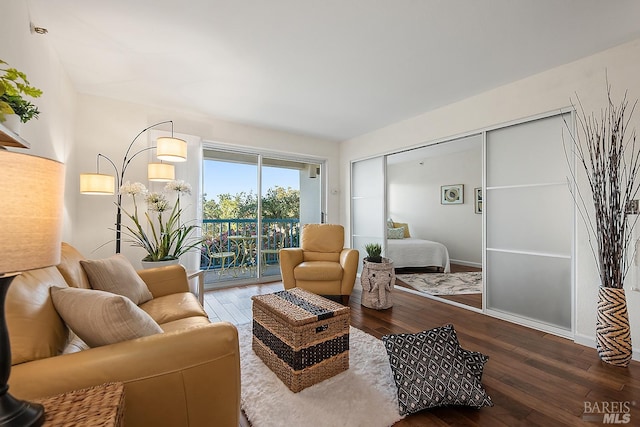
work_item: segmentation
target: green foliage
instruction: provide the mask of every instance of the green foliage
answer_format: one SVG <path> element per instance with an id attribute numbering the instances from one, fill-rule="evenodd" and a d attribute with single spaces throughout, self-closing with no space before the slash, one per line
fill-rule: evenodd
<path id="1" fill-rule="evenodd" d="M 39 112 L 37 106 L 19 96 L 6 95 L 8 94 L 0 95 L 0 102 L 5 102 L 11 108 L 12 112 L 19 116 L 22 123 L 26 123 L 33 118 L 38 118 Z M 5 111 L 5 114 L 12 114 L 8 111 Z"/>
<path id="2" fill-rule="evenodd" d="M 18 71 L 17 69 L 3 66 L 8 64 L 4 61 L 0 59 L 0 122 L 5 121 L 5 115 L 14 113 L 19 115 L 23 123 L 33 118 L 37 118 L 39 112 L 36 106 L 35 106 L 21 96 L 24 95 L 36 98 L 42 95 L 42 91 L 30 85 L 25 73 Z"/>
<path id="3" fill-rule="evenodd" d="M 381 257 L 382 249 L 381 245 L 378 243 L 370 243 L 365 245 L 365 249 L 367 253 L 367 260 L 371 262 L 375 262 L 379 263 L 382 261 Z"/>
<path id="4" fill-rule="evenodd" d="M 262 200 L 262 209 L 264 218 L 299 218 L 300 191 L 290 188 L 284 189 L 283 187 L 277 186 L 276 187 L 268 189 L 265 196 Z"/>
<path id="5" fill-rule="evenodd" d="M 234 218 L 247 219 L 256 217 L 257 207 L 257 196 L 252 192 L 241 192 L 234 195 L 227 193 L 218 195 L 218 199 L 207 200 L 205 195 L 203 199 L 203 215 L 204 219 Z M 268 189 L 262 200 L 263 218 L 299 218 L 299 210 L 300 192 L 289 187 L 286 189 L 276 185 L 275 187 Z"/>

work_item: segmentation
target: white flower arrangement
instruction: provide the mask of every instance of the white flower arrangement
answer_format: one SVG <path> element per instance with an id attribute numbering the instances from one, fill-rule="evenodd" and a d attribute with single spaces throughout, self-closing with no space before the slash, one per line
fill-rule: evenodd
<path id="1" fill-rule="evenodd" d="M 197 226 L 193 225 L 185 225 L 180 222 L 180 216 L 182 212 L 180 205 L 180 195 L 185 194 L 191 194 L 191 185 L 181 180 L 176 180 L 168 183 L 165 187 L 165 191 L 174 191 L 178 194 L 176 202 L 172 208 L 165 194 L 156 192 L 149 192 L 143 184 L 138 182 L 132 183 L 128 181 L 121 186 L 120 193 L 132 197 L 134 206 L 133 213 L 128 212 L 121 205 L 122 211 L 133 221 L 134 226 L 123 225 L 125 235 L 129 237 L 129 242 L 134 246 L 142 247 L 147 251 L 147 255 L 142 261 L 160 261 L 177 259 L 182 255 L 200 244 L 202 240 L 189 237 Z M 136 196 L 143 196 L 147 205 L 147 210 L 144 214 L 147 220 L 149 231 L 145 231 L 140 222 Z M 164 221 L 163 213 L 170 211 L 170 216 Z M 148 213 L 153 211 L 157 215 L 154 221 Z"/>

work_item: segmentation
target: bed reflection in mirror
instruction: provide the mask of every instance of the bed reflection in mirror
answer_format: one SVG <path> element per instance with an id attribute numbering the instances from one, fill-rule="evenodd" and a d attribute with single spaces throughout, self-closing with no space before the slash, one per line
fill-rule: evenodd
<path id="1" fill-rule="evenodd" d="M 478 134 L 408 150 L 387 156 L 386 174 L 387 190 L 387 230 L 385 256 L 393 260 L 396 269 L 397 287 L 438 299 L 444 299 L 478 309 L 482 309 L 482 212 L 477 205 L 477 189 L 482 189 L 482 136 Z M 461 199 L 451 204 L 442 194 L 442 188 L 456 188 Z"/>

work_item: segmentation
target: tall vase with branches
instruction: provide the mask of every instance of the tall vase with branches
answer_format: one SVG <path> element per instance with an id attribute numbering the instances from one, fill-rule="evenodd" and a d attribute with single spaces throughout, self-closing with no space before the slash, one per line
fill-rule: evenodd
<path id="1" fill-rule="evenodd" d="M 611 88 L 607 83 L 607 107 L 603 109 L 598 117 L 593 113 L 587 115 L 578 97 L 577 132 L 571 134 L 572 149 L 578 164 L 583 169 L 591 194 L 591 201 L 583 196 L 577 184 L 577 176 L 573 174 L 573 196 L 580 214 L 586 225 L 590 246 L 596 260 L 600 282 L 597 312 L 596 339 L 598 353 L 602 361 L 619 366 L 627 366 L 631 360 L 632 348 L 626 301 L 623 285 L 630 268 L 630 260 L 635 254 L 635 244 L 632 231 L 638 221 L 637 200 L 639 190 L 638 175 L 640 171 L 640 147 L 636 145 L 636 134 L 635 129 L 629 133 L 628 128 L 637 104 L 637 99 L 630 107 L 626 92 L 623 99 L 617 107 L 612 101 Z"/>

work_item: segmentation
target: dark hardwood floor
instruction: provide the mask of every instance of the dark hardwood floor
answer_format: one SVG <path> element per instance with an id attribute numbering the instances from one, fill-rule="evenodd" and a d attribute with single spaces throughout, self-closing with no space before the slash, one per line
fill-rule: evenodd
<path id="1" fill-rule="evenodd" d="M 617 368 L 601 363 L 595 350 L 552 335 L 503 321 L 482 314 L 398 290 L 394 291 L 394 306 L 388 310 L 377 311 L 360 305 L 360 291 L 356 289 L 350 299 L 351 325 L 377 337 L 391 333 L 416 332 L 450 323 L 454 325 L 462 347 L 484 353 L 490 357 L 484 369 L 483 384 L 496 406 L 478 410 L 469 408 L 453 407 L 428 410 L 410 416 L 397 423 L 395 427 L 422 426 L 565 426 L 584 426 L 602 424 L 603 415 L 590 414 L 593 418 L 583 418 L 585 406 L 602 408 L 615 402 L 623 402 L 623 408 L 628 408 L 631 425 L 640 425 L 640 362 L 633 361 L 628 368 Z M 243 300 L 250 294 L 281 289 L 276 283 L 267 288 L 263 285 L 207 293 L 206 301 L 220 298 L 228 304 Z M 247 420 L 243 418 L 240 426 L 249 426 Z"/>

